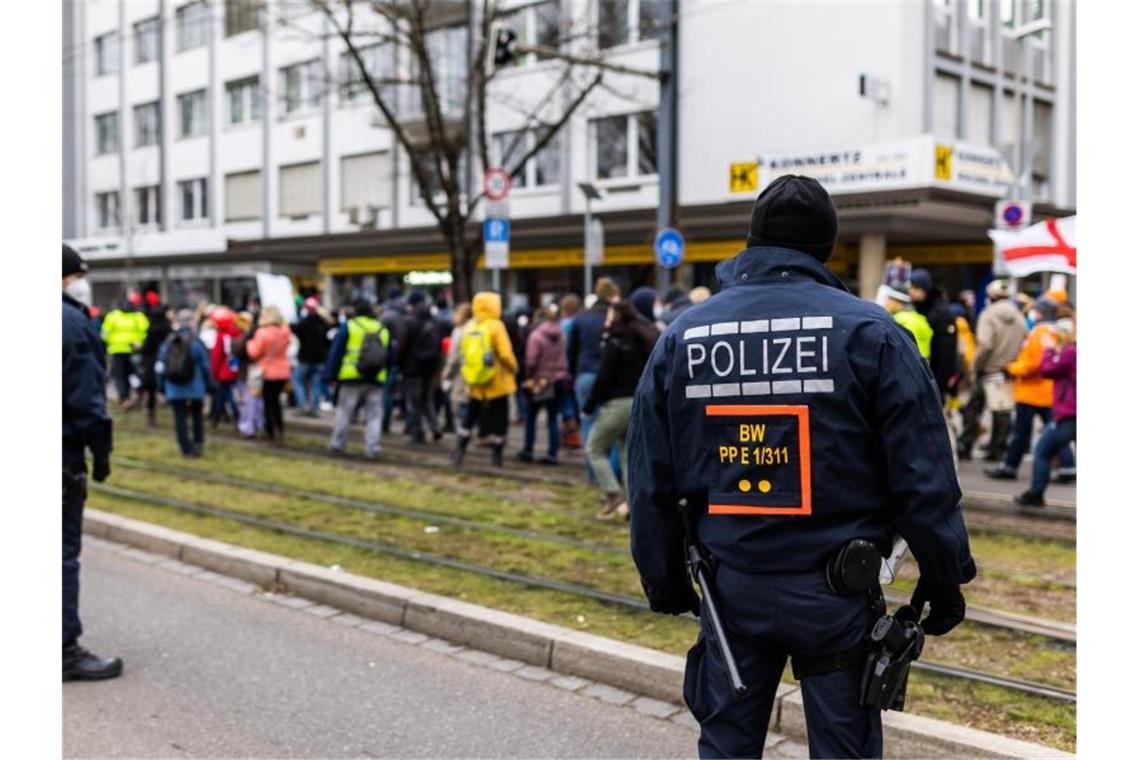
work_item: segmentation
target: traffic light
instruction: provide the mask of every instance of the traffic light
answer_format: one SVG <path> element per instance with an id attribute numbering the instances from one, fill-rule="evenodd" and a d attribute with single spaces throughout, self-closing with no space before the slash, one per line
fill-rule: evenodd
<path id="1" fill-rule="evenodd" d="M 517 36 L 513 29 L 502 27 L 497 30 L 495 38 L 494 63 L 496 67 L 512 64 L 516 57 Z"/>

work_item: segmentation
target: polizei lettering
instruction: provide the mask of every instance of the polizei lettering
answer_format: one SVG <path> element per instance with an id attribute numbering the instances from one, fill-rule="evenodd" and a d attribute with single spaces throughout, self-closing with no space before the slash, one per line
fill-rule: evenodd
<path id="1" fill-rule="evenodd" d="M 834 392 L 834 379 L 830 377 L 833 318 L 825 315 L 754 320 L 728 321 L 690 327 L 683 334 L 687 398 L 712 398 Z"/>

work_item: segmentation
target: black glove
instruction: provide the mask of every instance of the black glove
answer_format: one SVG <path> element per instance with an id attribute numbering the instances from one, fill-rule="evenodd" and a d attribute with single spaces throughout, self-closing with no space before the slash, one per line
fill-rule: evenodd
<path id="1" fill-rule="evenodd" d="M 700 611 L 700 599 L 690 582 L 686 581 L 682 584 L 678 584 L 663 591 L 645 589 L 652 611 L 665 614 L 677 615 L 690 612 L 699 617 Z"/>
<path id="2" fill-rule="evenodd" d="M 93 458 L 92 477 L 96 482 L 102 482 L 109 476 L 111 469 L 109 459 L 109 453 L 103 452 L 94 454 Z"/>
<path id="3" fill-rule="evenodd" d="M 920 622 L 925 634 L 939 636 L 946 634 L 964 620 L 966 608 L 965 600 L 957 584 L 946 584 L 934 582 L 920 576 L 911 600 L 911 606 L 921 615 L 925 603 L 930 602 L 930 613 Z"/>

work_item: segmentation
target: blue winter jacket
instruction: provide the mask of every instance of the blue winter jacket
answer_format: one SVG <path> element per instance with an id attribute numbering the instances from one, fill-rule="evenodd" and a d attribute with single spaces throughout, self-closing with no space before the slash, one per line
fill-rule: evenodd
<path id="1" fill-rule="evenodd" d="M 177 383 L 165 377 L 164 372 L 170 341 L 169 337 L 161 346 L 155 372 L 162 378 L 165 398 L 169 401 L 200 400 L 204 398 L 212 382 L 209 358 L 205 347 L 189 328 L 179 328 L 176 333 L 191 341 L 191 355 L 195 366 L 195 370 L 191 380 L 185 383 Z"/>
<path id="2" fill-rule="evenodd" d="M 602 335 L 608 307 L 606 303 L 597 303 L 590 308 L 576 315 L 571 323 L 567 337 L 567 354 L 569 369 L 572 376 L 587 372 L 599 372 L 602 353 L 601 349 Z"/>
<path id="3" fill-rule="evenodd" d="M 803 252 L 777 247 L 749 248 L 716 267 L 722 290 L 703 303 L 684 310 L 658 341 L 637 388 L 629 435 L 629 483 L 633 555 L 650 601 L 674 598 L 686 577 L 678 501 L 685 497 L 696 514 L 698 536 L 715 557 L 740 571 L 760 574 L 822 570 L 829 556 L 852 537 L 870 539 L 886 557 L 896 532 L 907 540 L 925 577 L 958 585 L 974 578 L 975 569 L 959 504 L 961 498 L 938 390 L 911 337 L 879 305 L 856 298 L 817 260 Z"/>
<path id="4" fill-rule="evenodd" d="M 66 294 L 62 294 L 62 435 L 64 442 L 74 446 L 90 448 L 93 453 L 109 453 L 111 449 L 110 419 L 107 414 L 105 401 L 106 367 L 104 345 L 84 306 Z"/>

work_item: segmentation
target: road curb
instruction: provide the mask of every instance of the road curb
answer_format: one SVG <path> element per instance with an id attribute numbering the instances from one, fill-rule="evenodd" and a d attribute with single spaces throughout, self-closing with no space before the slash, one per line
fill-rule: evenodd
<path id="1" fill-rule="evenodd" d="M 388 623 L 563 674 L 578 676 L 674 704 L 680 701 L 685 663 L 684 658 L 465 602 L 205 538 L 94 509 L 86 509 L 84 531 L 89 534 L 267 587 L 284 588 L 294 595 L 363 617 Z M 921 716 L 889 712 L 883 718 L 888 757 L 1066 758 L 1075 756 L 1059 750 Z M 781 684 L 772 716 L 771 728 L 799 740 L 806 736 L 802 696 L 798 688 Z"/>

